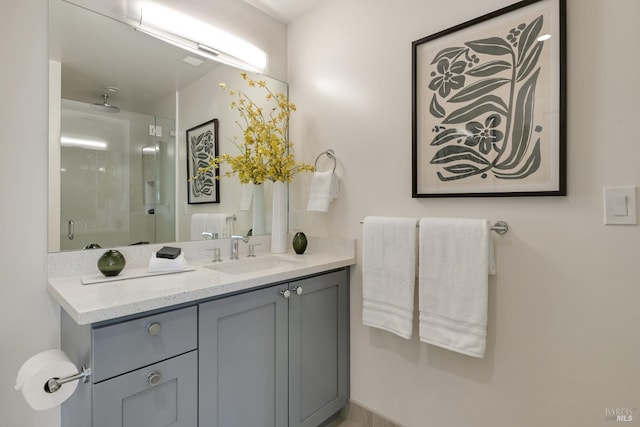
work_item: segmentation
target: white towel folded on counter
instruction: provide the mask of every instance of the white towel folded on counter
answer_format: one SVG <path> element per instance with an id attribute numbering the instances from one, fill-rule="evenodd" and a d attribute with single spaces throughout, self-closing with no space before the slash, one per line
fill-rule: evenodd
<path id="1" fill-rule="evenodd" d="M 159 258 L 156 257 L 156 251 L 151 256 L 149 263 L 149 273 L 163 273 L 183 271 L 189 267 L 185 260 L 184 253 L 182 253 L 177 257 L 175 259 Z"/>

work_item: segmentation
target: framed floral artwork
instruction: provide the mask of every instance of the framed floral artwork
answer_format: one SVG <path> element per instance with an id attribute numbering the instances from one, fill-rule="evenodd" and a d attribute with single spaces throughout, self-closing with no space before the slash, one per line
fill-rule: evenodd
<path id="1" fill-rule="evenodd" d="M 200 172 L 204 168 L 208 168 L 210 164 L 210 160 L 219 156 L 219 144 L 218 139 L 219 119 L 212 119 L 212 120 L 189 129 L 186 132 L 187 154 L 187 168 L 188 200 L 188 204 L 213 203 L 220 203 L 219 174 L 219 168 L 210 168 L 206 171 Z"/>
<path id="2" fill-rule="evenodd" d="M 566 196 L 566 137 L 565 0 L 526 0 L 413 42 L 412 47 L 412 96 L 413 124 L 412 158 L 412 197 L 547 196 Z"/>

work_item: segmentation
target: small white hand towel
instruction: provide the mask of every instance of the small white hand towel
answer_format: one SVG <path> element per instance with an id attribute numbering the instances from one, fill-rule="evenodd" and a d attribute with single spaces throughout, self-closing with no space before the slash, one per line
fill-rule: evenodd
<path id="1" fill-rule="evenodd" d="M 241 192 L 240 211 L 248 211 L 251 207 L 253 196 L 253 183 L 249 183 L 247 184 L 241 184 Z"/>
<path id="2" fill-rule="evenodd" d="M 492 258 L 493 253 L 489 221 L 471 219 L 424 218 L 420 220 L 419 265 L 419 287 L 420 337 L 421 341 L 474 357 L 483 358 L 485 353 L 488 297 L 488 276 L 495 264 Z"/>
<path id="3" fill-rule="evenodd" d="M 338 178 L 333 171 L 317 172 L 317 171 L 313 174 L 307 208 L 308 211 L 328 212 L 330 202 L 339 196 Z"/>
<path id="4" fill-rule="evenodd" d="M 181 271 L 185 270 L 188 266 L 183 253 L 174 259 L 161 258 L 157 258 L 155 251 L 151 256 L 149 263 L 148 271 L 151 273 L 164 273 Z"/>
<path id="5" fill-rule="evenodd" d="M 363 232 L 363 325 L 379 328 L 396 334 L 405 339 L 410 339 L 412 335 L 416 268 L 416 218 L 396 218 L 368 217 L 364 219 Z"/>

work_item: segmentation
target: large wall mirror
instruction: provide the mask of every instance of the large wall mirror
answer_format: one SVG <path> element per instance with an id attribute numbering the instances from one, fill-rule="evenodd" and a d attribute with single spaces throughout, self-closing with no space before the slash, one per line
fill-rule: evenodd
<path id="1" fill-rule="evenodd" d="M 220 180 L 220 203 L 189 204 L 187 194 L 186 150 L 185 131 L 216 118 L 219 122 L 219 153 L 233 153 L 232 136 L 239 133 L 234 112 L 228 108 L 231 98 L 218 87 L 221 81 L 240 88 L 243 84 L 239 69 L 199 57 L 136 30 L 126 23 L 99 14 L 62 0 L 50 0 L 50 98 L 49 251 L 78 250 L 93 244 L 106 247 L 193 240 L 202 238 L 193 229 L 192 218 L 206 214 L 231 217 L 229 225 L 218 237 L 223 238 L 230 232 L 245 234 L 252 230 L 251 210 L 241 210 L 242 188 L 236 177 Z M 287 92 L 287 84 L 261 75 L 274 92 Z M 266 185 L 267 216 L 270 189 Z"/>

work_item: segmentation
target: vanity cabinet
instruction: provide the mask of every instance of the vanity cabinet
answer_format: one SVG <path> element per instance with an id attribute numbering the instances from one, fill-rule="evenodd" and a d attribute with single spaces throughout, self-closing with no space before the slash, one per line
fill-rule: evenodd
<path id="1" fill-rule="evenodd" d="M 214 299 L 194 302 L 189 306 L 92 325 L 78 325 L 63 311 L 61 317 L 61 348 L 78 367 L 91 367 L 90 384 L 81 384 L 62 406 L 62 425 L 66 427 L 154 427 L 158 426 L 191 427 L 317 427 L 346 405 L 349 395 L 349 311 L 348 268 Z"/>
<path id="2" fill-rule="evenodd" d="M 199 304 L 199 389 L 200 427 L 316 427 L 340 410 L 347 402 L 349 393 L 348 382 L 349 345 L 348 328 L 348 282 L 347 269 L 329 273 L 205 303 Z"/>

